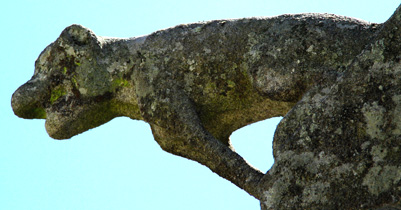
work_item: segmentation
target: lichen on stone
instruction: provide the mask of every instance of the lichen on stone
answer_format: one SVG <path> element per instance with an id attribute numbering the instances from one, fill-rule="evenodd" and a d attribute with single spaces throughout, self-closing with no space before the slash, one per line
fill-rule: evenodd
<path id="1" fill-rule="evenodd" d="M 68 138 L 105 123 L 116 117 L 123 116 L 148 122 L 156 141 L 164 151 L 199 162 L 260 200 L 262 209 L 401 209 L 401 150 L 399 145 L 401 137 L 401 70 L 400 60 L 401 44 L 401 6 L 389 20 L 382 24 L 374 24 L 351 18 L 326 14 L 308 14 L 286 15 L 267 18 L 248 18 L 229 20 L 220 20 L 191 24 L 185 24 L 155 32 L 146 36 L 123 39 L 97 36 L 90 30 L 79 25 L 73 25 L 65 29 L 57 40 L 44 49 L 35 64 L 34 76 L 13 94 L 12 105 L 15 114 L 20 117 L 46 119 L 45 127 L 50 136 L 56 139 Z M 274 165 L 266 174 L 250 166 L 232 147 L 229 138 L 233 131 L 255 122 L 277 116 L 284 116 L 275 132 L 273 145 Z"/>

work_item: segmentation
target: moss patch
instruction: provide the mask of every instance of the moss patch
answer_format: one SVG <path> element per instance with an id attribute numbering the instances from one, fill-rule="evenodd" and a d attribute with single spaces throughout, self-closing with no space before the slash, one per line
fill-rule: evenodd
<path id="1" fill-rule="evenodd" d="M 77 88 L 78 88 L 78 83 L 76 79 L 76 78 L 75 74 L 71 79 L 71 81 L 74 87 Z"/>
<path id="2" fill-rule="evenodd" d="M 47 117 L 45 110 L 42 108 L 36 108 L 31 111 L 34 116 L 34 118 L 39 119 L 46 119 L 46 115 Z"/>
<path id="3" fill-rule="evenodd" d="M 130 86 L 130 82 L 127 80 L 118 78 L 118 79 L 113 80 L 112 85 L 112 89 L 114 90 L 120 87 L 128 87 Z"/>
<path id="4" fill-rule="evenodd" d="M 53 91 L 52 89 L 50 100 L 51 104 L 52 104 L 56 101 L 61 97 L 67 94 L 67 91 L 63 88 L 65 87 L 60 86 L 56 87 Z"/>

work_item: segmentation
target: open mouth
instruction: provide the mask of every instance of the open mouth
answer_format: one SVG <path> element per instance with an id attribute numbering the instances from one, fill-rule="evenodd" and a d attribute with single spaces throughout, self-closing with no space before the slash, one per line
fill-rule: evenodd
<path id="1" fill-rule="evenodd" d="M 68 139 L 73 136 L 81 133 L 105 123 L 117 116 L 114 112 L 111 111 L 111 102 L 105 99 L 103 100 L 98 99 L 96 100 L 78 100 L 72 96 L 68 98 L 63 94 L 58 95 L 49 93 L 48 87 L 46 82 L 33 79 L 24 84 L 15 91 L 12 97 L 11 103 L 14 113 L 19 117 L 27 119 L 46 119 L 45 127 L 49 136 L 55 139 Z"/>

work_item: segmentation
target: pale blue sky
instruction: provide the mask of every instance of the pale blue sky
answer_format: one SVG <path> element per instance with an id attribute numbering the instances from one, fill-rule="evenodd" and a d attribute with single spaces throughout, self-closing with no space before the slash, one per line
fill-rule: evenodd
<path id="1" fill-rule="evenodd" d="M 0 78 L 0 127 L 2 135 L 0 142 L 0 209 L 11 210 L 51 210 L 84 209 L 88 210 L 117 209 L 133 209 L 202 210 L 206 209 L 255 210 L 259 209 L 259 202 L 229 182 L 221 178 L 205 167 L 195 162 L 171 155 L 161 150 L 152 137 L 149 126 L 143 122 L 120 118 L 66 141 L 57 141 L 49 138 L 44 128 L 44 120 L 24 120 L 14 116 L 10 104 L 11 94 L 32 76 L 34 69 L 34 62 L 41 51 L 49 44 L 56 39 L 64 28 L 74 23 L 81 24 L 91 29 L 99 36 L 128 37 L 148 34 L 154 31 L 180 24 L 216 19 L 238 18 L 256 16 L 270 16 L 288 13 L 301 13 L 308 12 L 331 13 L 355 17 L 372 22 L 384 22 L 394 11 L 401 2 L 394 0 L 369 1 L 365 0 L 330 1 L 314 0 L 257 0 L 231 1 L 205 0 L 201 1 L 159 0 L 126 1 L 120 0 L 51 0 L 45 1 L 15 0 L 2 2 L 0 9 L 0 61 L 1 65 Z M 236 150 L 254 165 L 264 171 L 268 170 L 273 164 L 271 146 L 272 136 L 276 125 L 280 119 L 278 118 L 241 129 L 232 138 Z"/>

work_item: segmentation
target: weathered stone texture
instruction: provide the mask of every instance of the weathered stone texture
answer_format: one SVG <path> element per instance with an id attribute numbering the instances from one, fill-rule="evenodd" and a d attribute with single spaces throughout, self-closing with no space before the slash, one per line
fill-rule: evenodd
<path id="1" fill-rule="evenodd" d="M 126 116 L 148 122 L 151 126 L 155 139 L 165 151 L 197 161 L 260 200 L 262 209 L 401 209 L 401 151 L 399 144 L 401 137 L 401 119 L 400 8 L 385 24 L 373 24 L 341 16 L 322 14 L 285 15 L 269 18 L 257 18 L 213 21 L 179 26 L 156 32 L 147 36 L 127 39 L 109 38 L 97 36 L 90 30 L 78 25 L 73 25 L 65 29 L 57 40 L 46 48 L 36 61 L 34 76 L 14 93 L 12 100 L 13 111 L 20 117 L 46 119 L 46 129 L 50 136 L 57 139 L 64 139 L 98 126 L 118 116 Z M 265 174 L 253 168 L 231 148 L 229 137 L 232 132 L 251 123 L 277 116 L 284 116 L 276 131 L 273 147 L 275 162 L 272 168 Z"/>

